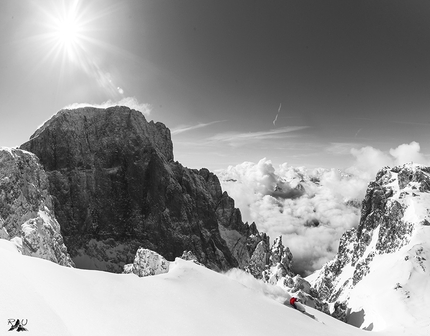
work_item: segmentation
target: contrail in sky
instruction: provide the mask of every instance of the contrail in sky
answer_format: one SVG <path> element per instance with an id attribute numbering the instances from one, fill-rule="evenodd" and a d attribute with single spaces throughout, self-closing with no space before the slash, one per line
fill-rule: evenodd
<path id="1" fill-rule="evenodd" d="M 174 135 L 189 131 L 200 128 L 209 126 L 210 125 L 217 123 L 225 122 L 227 120 L 223 120 L 219 121 L 214 121 L 207 123 L 200 123 L 196 125 L 191 126 L 187 125 L 181 125 L 171 129 L 171 134 Z"/>
<path id="2" fill-rule="evenodd" d="M 274 127 L 275 125 L 275 124 L 278 118 L 280 110 L 281 110 L 281 102 L 278 109 L 278 112 L 273 122 Z"/>

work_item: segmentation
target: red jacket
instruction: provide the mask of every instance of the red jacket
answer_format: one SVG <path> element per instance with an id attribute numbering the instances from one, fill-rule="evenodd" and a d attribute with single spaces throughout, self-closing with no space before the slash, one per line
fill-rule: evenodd
<path id="1" fill-rule="evenodd" d="M 293 305 L 294 305 L 297 300 L 297 298 L 293 297 L 290 299 L 290 304 Z"/>

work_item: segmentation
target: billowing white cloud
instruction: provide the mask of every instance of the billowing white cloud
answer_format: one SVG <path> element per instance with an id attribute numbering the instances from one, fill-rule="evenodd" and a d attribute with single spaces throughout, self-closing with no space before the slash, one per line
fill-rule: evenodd
<path id="1" fill-rule="evenodd" d="M 286 163 L 275 169 L 269 160 L 263 159 L 256 163 L 247 162 L 217 173 L 222 181 L 222 186 L 236 202 L 236 206 L 241 210 L 244 221 L 256 222 L 259 230 L 265 232 L 273 239 L 277 236 L 282 235 L 284 244 L 290 248 L 294 256 L 294 264 L 295 270 L 302 273 L 309 272 L 319 268 L 326 262 L 332 258 L 336 252 L 339 239 L 343 232 L 358 224 L 359 214 L 359 209 L 345 203 L 357 196 L 357 191 L 343 188 L 351 178 L 334 171 L 317 170 L 309 171 L 303 168 L 289 167 Z M 312 179 L 316 182 L 318 178 L 319 183 L 313 183 Z M 360 184 L 354 181 L 354 185 Z"/>
<path id="2" fill-rule="evenodd" d="M 151 110 L 151 106 L 149 104 L 139 103 L 135 97 L 125 97 L 118 101 L 109 100 L 100 104 L 80 103 L 75 103 L 64 107 L 63 109 L 74 109 L 84 107 L 88 107 L 105 108 L 115 106 L 126 106 L 130 108 L 141 112 L 146 115 L 150 115 Z"/>
<path id="3" fill-rule="evenodd" d="M 354 165 L 348 170 L 357 174 L 361 174 L 365 179 L 369 180 L 375 176 L 379 169 L 385 166 L 390 166 L 394 165 L 394 160 L 389 154 L 382 151 L 369 146 L 358 149 L 351 149 L 351 154 L 356 158 Z"/>
<path id="4" fill-rule="evenodd" d="M 379 169 L 385 166 L 391 166 L 400 165 L 411 162 L 427 165 L 430 164 L 429 160 L 420 152 L 420 144 L 414 141 L 409 144 L 403 144 L 394 149 L 390 149 L 387 153 L 378 149 L 369 146 L 358 149 L 351 149 L 351 154 L 356 158 L 354 165 L 349 170 L 361 175 L 370 181 L 370 179 L 374 178 Z"/>
<path id="5" fill-rule="evenodd" d="M 389 153 L 393 156 L 397 164 L 402 164 L 412 162 L 419 164 L 428 164 L 428 161 L 420 151 L 420 144 L 414 141 L 409 144 L 403 144 L 399 146 L 395 149 L 390 149 Z"/>
<path id="6" fill-rule="evenodd" d="M 290 248 L 294 256 L 294 267 L 296 271 L 306 274 L 320 268 L 326 262 L 332 259 L 337 251 L 340 237 L 347 230 L 358 225 L 360 217 L 360 208 L 368 183 L 375 178 L 377 171 L 383 167 L 402 164 L 412 161 L 416 163 L 429 164 L 425 157 L 420 151 L 419 143 L 413 142 L 396 147 L 386 152 L 372 147 L 354 148 L 349 151 L 356 159 L 355 164 L 344 171 L 319 169 L 309 170 L 303 167 L 292 167 L 285 163 L 275 169 L 270 160 L 262 159 L 258 163 L 246 162 L 217 172 L 223 187 L 235 201 L 236 206 L 240 209 L 244 221 L 256 223 L 259 230 L 265 232 L 273 239 L 282 234 L 284 244 Z"/>

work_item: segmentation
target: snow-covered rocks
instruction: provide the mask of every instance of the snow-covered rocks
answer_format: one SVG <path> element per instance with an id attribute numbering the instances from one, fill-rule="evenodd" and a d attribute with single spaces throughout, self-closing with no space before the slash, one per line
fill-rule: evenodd
<path id="1" fill-rule="evenodd" d="M 289 248 L 283 245 L 281 235 L 274 240 L 273 244 L 269 249 L 267 241 L 261 241 L 257 246 L 251 258 L 250 263 L 244 270 L 253 275 L 256 279 L 261 279 L 266 283 L 272 285 L 276 285 L 290 294 L 300 298 L 302 302 L 309 306 L 326 313 L 329 312 L 327 304 L 319 301 L 317 292 L 311 288 L 311 284 L 299 275 L 295 275 L 291 270 L 293 256 Z"/>
<path id="2" fill-rule="evenodd" d="M 282 236 L 278 236 L 280 237 L 275 238 L 274 242 L 270 250 L 269 264 L 267 269 L 263 273 L 263 277 L 265 281 L 275 284 L 278 280 L 287 276 L 294 276 L 293 272 L 291 271 L 291 267 L 293 256 L 288 247 L 284 247 L 282 243 Z"/>
<path id="3" fill-rule="evenodd" d="M 430 324 L 430 317 L 422 313 L 430 310 L 430 271 L 430 229 L 428 225 L 430 218 L 430 168 L 412 164 L 407 164 L 402 166 L 380 169 L 375 180 L 369 184 L 362 207 L 360 224 L 357 229 L 346 232 L 341 239 L 337 256 L 323 267 L 313 284 L 314 288 L 333 306 L 335 316 L 362 328 L 381 330 L 388 328 L 409 328 L 411 334 L 425 334 L 420 327 Z M 410 325 L 409 322 L 415 320 L 420 322 Z"/>
<path id="4" fill-rule="evenodd" d="M 35 155 L 22 150 L 1 148 L 0 153 L 0 238 L 10 240 L 15 243 L 20 251 L 24 254 L 50 260 L 61 265 L 73 266 L 73 263 L 64 244 L 59 225 L 54 215 L 53 210 L 52 198 L 48 190 L 48 180 L 46 174 Z"/>
<path id="5" fill-rule="evenodd" d="M 123 273 L 134 273 L 140 277 L 144 277 L 148 276 L 161 274 L 169 272 L 169 263 L 164 257 L 157 253 L 153 251 L 143 248 L 139 248 L 136 254 L 133 264 L 125 264 Z"/>
<path id="6" fill-rule="evenodd" d="M 180 257 L 181 259 L 191 261 L 198 265 L 202 266 L 206 266 L 204 265 L 198 261 L 198 259 L 192 251 L 184 251 L 181 257 Z"/>

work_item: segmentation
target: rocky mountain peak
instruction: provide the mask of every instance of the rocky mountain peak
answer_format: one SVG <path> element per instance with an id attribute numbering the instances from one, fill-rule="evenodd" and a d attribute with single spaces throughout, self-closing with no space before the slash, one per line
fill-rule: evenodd
<path id="1" fill-rule="evenodd" d="M 261 239 L 255 228 L 242 222 L 239 209 L 234 208 L 234 202 L 227 194 L 222 192 L 218 178 L 206 169 L 189 169 L 173 161 L 173 148 L 169 129 L 161 123 L 147 122 L 142 113 L 120 106 L 103 109 L 88 107 L 71 110 L 62 110 L 45 123 L 21 148 L 36 154 L 46 171 L 49 182 L 49 191 L 53 196 L 55 212 L 71 256 L 78 267 L 121 272 L 124 265 L 134 260 L 135 252 L 139 247 L 152 250 L 171 260 L 182 255 L 183 251 L 191 251 L 200 262 L 213 269 L 222 270 L 247 264 L 252 253 L 249 249 L 250 245 L 256 246 Z"/>
<path id="2" fill-rule="evenodd" d="M 147 122 L 145 116 L 140 112 L 124 106 L 116 106 L 105 108 L 86 107 L 74 109 L 65 109 L 61 110 L 45 123 L 30 137 L 30 141 L 21 146 L 32 152 L 37 152 L 44 157 L 39 157 L 46 169 L 50 170 L 53 167 L 64 169 L 71 169 L 75 167 L 81 167 L 98 165 L 103 166 L 115 166 L 115 155 L 107 156 L 97 155 L 93 153 L 100 153 L 102 149 L 114 153 L 123 150 L 122 146 L 130 146 L 135 148 L 134 156 L 140 155 L 149 149 L 155 150 L 167 161 L 173 161 L 173 146 L 169 129 L 162 123 Z M 64 151 L 70 154 L 66 157 L 58 153 Z M 43 150 L 39 147 L 48 146 Z M 140 149 L 136 144 L 142 145 Z"/>

